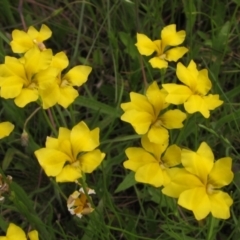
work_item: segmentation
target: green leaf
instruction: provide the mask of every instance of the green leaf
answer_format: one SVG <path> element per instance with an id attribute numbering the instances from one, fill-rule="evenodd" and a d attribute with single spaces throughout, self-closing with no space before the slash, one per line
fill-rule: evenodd
<path id="1" fill-rule="evenodd" d="M 121 114 L 120 109 L 112 107 L 106 104 L 100 102 L 94 99 L 90 99 L 83 96 L 78 96 L 74 103 L 78 105 L 86 107 L 96 111 L 97 112 L 103 113 L 111 116 L 115 118 L 119 118 Z"/>
<path id="2" fill-rule="evenodd" d="M 117 193 L 127 189 L 131 187 L 136 184 L 135 178 L 135 174 L 134 172 L 130 172 L 118 186 L 116 190 L 115 189 L 115 193 Z"/>

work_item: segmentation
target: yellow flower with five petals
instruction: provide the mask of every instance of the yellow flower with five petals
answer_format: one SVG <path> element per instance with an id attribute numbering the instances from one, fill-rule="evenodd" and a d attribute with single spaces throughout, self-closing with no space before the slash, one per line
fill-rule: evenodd
<path id="1" fill-rule="evenodd" d="M 99 146 L 99 128 L 95 128 L 94 130 L 90 131 L 87 125 L 82 121 L 73 127 L 73 129 L 71 130 L 62 127 L 59 129 L 59 133 L 58 138 L 47 137 L 46 144 L 46 148 L 42 148 L 34 152 L 37 158 L 39 163 L 45 172 L 49 176 L 56 177 L 56 182 L 73 182 L 82 177 L 82 173 L 90 173 L 97 168 L 105 157 L 105 153 L 102 153 L 99 149 L 95 149 Z"/>
<path id="2" fill-rule="evenodd" d="M 176 46 L 181 44 L 184 40 L 186 35 L 185 31 L 182 30 L 177 32 L 176 30 L 176 26 L 174 23 L 163 28 L 161 32 L 161 36 L 159 40 L 155 40 L 153 41 L 145 35 L 143 34 L 137 33 L 137 41 L 136 45 L 140 54 L 148 56 L 153 54 L 155 52 L 157 53 L 155 57 L 151 58 L 149 61 L 153 68 L 160 68 L 158 69 L 167 68 L 168 66 L 168 61 L 173 61 L 175 62 L 183 56 L 189 50 L 185 47 L 177 47 L 169 49 L 166 47 L 171 46 Z"/>
<path id="3" fill-rule="evenodd" d="M 142 135 L 146 134 L 151 142 L 158 143 L 163 143 L 167 141 L 169 137 L 168 130 L 166 129 L 176 129 L 184 127 L 182 123 L 185 119 L 187 115 L 181 111 L 177 109 L 173 110 L 169 110 L 164 113 L 161 112 L 168 106 L 165 100 L 166 94 L 164 90 L 160 90 L 156 82 L 153 82 L 148 88 L 146 92 L 146 96 L 138 93 L 132 92 L 130 94 L 131 101 L 126 103 L 122 103 L 120 107 L 124 110 L 124 114 L 123 114 L 120 119 L 131 124 L 137 133 Z"/>
<path id="4" fill-rule="evenodd" d="M 171 197 L 178 198 L 178 204 L 187 209 L 193 211 L 194 215 L 197 220 L 200 220 L 204 218 L 211 212 L 215 218 L 226 219 L 230 217 L 230 213 L 229 209 L 233 202 L 232 198 L 226 193 L 219 189 L 231 183 L 233 179 L 233 172 L 231 171 L 232 159 L 229 157 L 222 158 L 214 162 L 214 156 L 210 147 L 203 141 L 196 152 L 182 148 L 181 161 L 184 168 L 178 169 L 171 169 L 170 175 L 171 181 L 162 191 L 165 194 Z"/>
<path id="5" fill-rule="evenodd" d="M 209 118 L 210 114 L 209 110 L 213 110 L 219 106 L 224 102 L 219 99 L 219 95 L 213 95 L 208 93 L 212 87 L 212 83 L 208 77 L 207 69 L 205 69 L 198 71 L 196 65 L 196 63 L 192 60 L 186 68 L 182 63 L 178 63 L 176 73 L 178 78 L 184 85 L 176 84 L 172 83 L 166 84 L 162 84 L 162 87 L 166 90 L 168 94 L 166 98 L 166 102 L 174 104 L 183 104 L 186 111 L 191 114 L 196 112 L 200 112 L 205 118 Z"/>
<path id="6" fill-rule="evenodd" d="M 142 146 L 144 148 L 135 147 L 127 148 L 125 152 L 128 158 L 128 160 L 123 163 L 124 167 L 131 170 L 135 172 L 135 178 L 137 182 L 146 183 L 150 184 L 156 187 L 160 187 L 166 185 L 171 181 L 168 173 L 168 169 L 177 165 L 180 164 L 181 158 L 181 149 L 176 145 L 172 145 L 167 148 L 168 142 L 161 144 L 157 144 L 150 142 L 146 135 L 144 135 L 141 140 Z"/>
<path id="7" fill-rule="evenodd" d="M 31 102 L 37 101 L 39 97 L 39 89 L 43 89 L 50 88 L 52 83 L 54 82 L 59 71 L 58 69 L 49 66 L 51 62 L 52 58 L 52 51 L 49 49 L 42 52 L 36 47 L 30 50 L 25 54 L 23 58 L 18 59 L 14 57 L 5 56 L 5 63 L 0 65 L 0 85 L 1 89 L 0 96 L 6 99 L 14 99 L 15 104 L 19 107 L 23 107 L 27 104 Z"/>
<path id="8" fill-rule="evenodd" d="M 27 32 L 20 30 L 16 30 L 18 29 L 13 30 L 12 35 L 13 40 L 10 43 L 13 52 L 16 53 L 24 53 L 36 46 L 41 50 L 45 50 L 45 46 L 42 41 L 44 41 L 51 37 L 52 33 L 50 29 L 45 25 L 43 24 L 40 29 L 40 31 L 38 31 L 32 26 L 30 26 Z"/>

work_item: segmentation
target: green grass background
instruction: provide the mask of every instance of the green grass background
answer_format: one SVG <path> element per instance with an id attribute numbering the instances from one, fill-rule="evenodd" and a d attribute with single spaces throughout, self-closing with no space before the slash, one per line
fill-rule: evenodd
<path id="1" fill-rule="evenodd" d="M 8 0 L 0 0 L 0 62 L 4 63 L 5 55 L 16 56 L 11 51 L 9 43 L 13 29 L 23 29 L 33 25 L 38 28 L 44 23 L 52 29 L 53 35 L 46 43 L 47 47 L 52 48 L 55 53 L 64 50 L 71 61 L 69 68 L 79 64 L 86 64 L 92 66 L 93 70 L 87 83 L 79 89 L 80 95 L 67 110 L 56 106 L 51 109 L 56 126 L 72 127 L 83 119 L 92 128 L 99 126 L 101 130 L 101 150 L 108 155 L 96 172 L 87 176 L 88 185 L 97 191 L 93 199 L 96 209 L 93 213 L 80 219 L 69 214 L 66 207 L 66 198 L 77 188 L 74 183 L 56 184 L 54 180 L 48 178 L 40 168 L 33 152 L 45 144 L 46 136 L 56 135 L 47 121 L 47 111 L 40 110 L 29 122 L 27 126 L 29 141 L 26 147 L 21 146 L 21 135 L 25 121 L 38 106 L 34 102 L 23 109 L 17 108 L 11 100 L 0 99 L 0 121 L 8 120 L 15 124 L 15 132 L 10 136 L 0 141 L 0 156 L 1 172 L 13 177 L 10 193 L 0 207 L 0 224 L 1 236 L 6 231 L 9 221 L 21 226 L 26 230 L 37 229 L 41 239 L 57 240 L 61 239 L 68 240 L 117 239 L 136 240 L 140 239 L 183 240 L 199 239 L 240 240 L 240 123 L 240 43 L 240 0 L 234 0 L 131 0 L 91 0 L 83 1 L 55 0 L 24 1 Z M 140 56 L 135 46 L 137 32 L 146 34 L 153 39 L 159 38 L 161 30 L 165 25 L 176 23 L 178 30 L 186 30 L 187 35 L 184 45 L 190 49 L 181 61 L 187 65 L 192 58 L 198 65 L 199 69 L 208 68 L 213 87 L 212 92 L 219 95 L 225 104 L 213 111 L 209 119 L 204 119 L 200 114 L 196 114 L 189 119 L 181 131 L 175 130 L 171 132 L 171 142 L 196 150 L 201 142 L 205 141 L 212 147 L 216 159 L 226 156 L 232 156 L 235 176 L 233 183 L 224 189 L 233 197 L 234 203 L 231 209 L 231 217 L 227 220 L 214 220 L 210 217 L 200 222 L 194 220 L 193 214 L 177 206 L 175 200 L 163 196 L 159 189 L 146 185 L 135 183 L 133 174 L 123 168 L 122 163 L 126 158 L 124 151 L 128 146 L 139 146 L 139 138 L 129 124 L 120 121 L 121 111 L 120 104 L 129 100 L 130 91 L 145 92 L 145 82 L 150 83 L 155 79 L 159 83 L 176 82 L 175 63 L 171 63 L 164 77 L 159 70 L 152 69 L 147 58 Z"/>

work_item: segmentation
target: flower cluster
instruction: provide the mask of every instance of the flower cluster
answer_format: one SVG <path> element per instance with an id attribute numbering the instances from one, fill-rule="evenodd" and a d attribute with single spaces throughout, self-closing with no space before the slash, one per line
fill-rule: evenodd
<path id="1" fill-rule="evenodd" d="M 63 51 L 53 54 L 53 51 L 45 46 L 44 41 L 50 38 L 52 34 L 51 30 L 47 26 L 43 24 L 38 32 L 32 25 L 27 31 L 15 30 L 12 33 L 12 40 L 10 44 L 13 52 L 20 54 L 20 58 L 6 56 L 4 63 L 0 65 L 0 97 L 7 99 L 14 99 L 15 104 L 21 108 L 32 102 L 36 102 L 40 105 L 27 119 L 24 124 L 22 138 L 22 143 L 25 147 L 28 143 L 28 134 L 26 130 L 26 124 L 37 111 L 42 108 L 47 109 L 57 104 L 65 108 L 72 104 L 79 94 L 77 89 L 73 88 L 80 86 L 86 82 L 92 69 L 90 66 L 78 65 L 65 71 L 70 63 L 67 56 Z M 79 185 L 78 180 L 87 186 L 85 173 L 91 173 L 101 164 L 106 154 L 97 149 L 100 145 L 99 138 L 100 129 L 96 128 L 91 131 L 85 122 L 81 121 L 70 130 L 64 127 L 60 127 L 58 137 L 47 137 L 45 148 L 41 148 L 35 151 L 35 155 L 40 165 L 43 169 L 47 176 L 56 178 L 56 182 L 74 182 Z M 75 214 L 79 217 L 91 213 L 94 209 L 89 201 L 89 194 L 94 193 L 94 190 L 90 190 L 85 193 L 82 188 L 78 191 L 75 191 L 69 198 L 67 202 L 67 206 L 71 214 Z M 28 239 L 22 229 L 11 223 L 8 229 L 5 237 L 0 237 L 0 239 L 18 240 Z M 6 137 L 13 131 L 14 126 L 11 122 L 0 122 L 0 139 Z M 8 185 L 0 175 L 0 202 L 5 198 L 1 195 L 9 190 Z M 38 235 L 37 231 L 32 231 L 27 234 L 31 240 L 38 240 Z M 51 115 L 51 111 L 48 111 L 51 127 L 57 125 Z"/>
<path id="2" fill-rule="evenodd" d="M 78 95 L 78 91 L 72 87 L 76 86 L 78 87 L 86 82 L 92 68 L 88 66 L 80 65 L 74 67 L 64 74 L 62 72 L 69 64 L 69 60 L 64 52 L 60 52 L 54 55 L 51 49 L 47 49 L 44 44 L 43 41 L 51 37 L 52 31 L 45 25 L 44 24 L 38 32 L 34 27 L 30 27 L 27 32 L 18 30 L 14 30 L 12 34 L 13 39 L 10 44 L 14 53 L 21 53 L 24 55 L 20 58 L 6 56 L 4 64 L 0 64 L 0 86 L 1 90 L 0 97 L 7 99 L 14 99 L 15 104 L 19 107 L 24 107 L 31 102 L 39 101 L 44 109 L 46 109 L 58 104 L 65 108 L 67 108 L 75 99 Z"/>
<path id="3" fill-rule="evenodd" d="M 171 104 L 178 105 L 183 104 L 185 110 L 189 115 L 198 112 L 206 118 L 210 118 L 210 111 L 220 106 L 224 102 L 219 99 L 219 95 L 209 94 L 212 84 L 209 78 L 207 69 L 198 70 L 195 62 L 192 59 L 186 68 L 181 62 L 177 63 L 176 72 L 176 76 L 183 84 L 170 83 L 162 84 L 162 88 L 159 87 L 156 81 L 149 85 L 145 94 L 130 92 L 130 102 L 120 104 L 124 112 L 120 120 L 130 123 L 133 127 L 137 134 L 141 135 L 141 143 L 142 147 L 131 147 L 126 149 L 127 160 L 123 163 L 124 167 L 135 172 L 135 177 L 136 181 L 153 185 L 155 187 L 163 187 L 162 192 L 166 195 L 174 198 L 178 198 L 178 204 L 183 207 L 193 212 L 196 219 L 199 220 L 205 218 L 210 212 L 214 217 L 224 219 L 229 218 L 230 214 L 229 209 L 233 202 L 230 196 L 218 188 L 229 185 L 233 179 L 233 173 L 231 169 L 232 160 L 229 156 L 215 161 L 211 148 L 204 141 L 196 152 L 179 147 L 175 144 L 169 146 L 169 130 L 174 129 L 180 129 L 184 126 L 182 122 L 186 119 L 187 114 L 178 109 L 172 109 Z M 166 50 L 166 46 L 176 46 L 182 43 L 185 38 L 185 31 L 176 32 L 176 25 L 172 24 L 162 29 L 161 36 L 161 40 L 157 40 L 153 41 L 143 34 L 137 34 L 137 41 L 136 45 L 140 54 L 150 56 L 154 51 L 158 54 L 149 61 L 153 68 L 167 68 L 168 64 L 167 61 L 177 61 L 189 50 L 184 47 L 177 47 Z"/>

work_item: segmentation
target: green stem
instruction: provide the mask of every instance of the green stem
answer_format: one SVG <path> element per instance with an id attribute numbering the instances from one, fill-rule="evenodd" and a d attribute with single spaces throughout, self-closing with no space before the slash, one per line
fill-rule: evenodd
<path id="1" fill-rule="evenodd" d="M 207 237 L 206 240 L 214 240 L 215 238 L 215 233 L 214 229 L 218 223 L 215 218 L 211 215 L 210 218 L 210 223 L 208 229 Z"/>
<path id="2" fill-rule="evenodd" d="M 55 127 L 49 119 L 48 114 L 47 116 L 46 111 L 43 110 L 43 114 L 45 118 L 45 120 L 46 120 L 48 124 L 55 136 L 59 135 L 58 134 L 58 133 Z"/>

